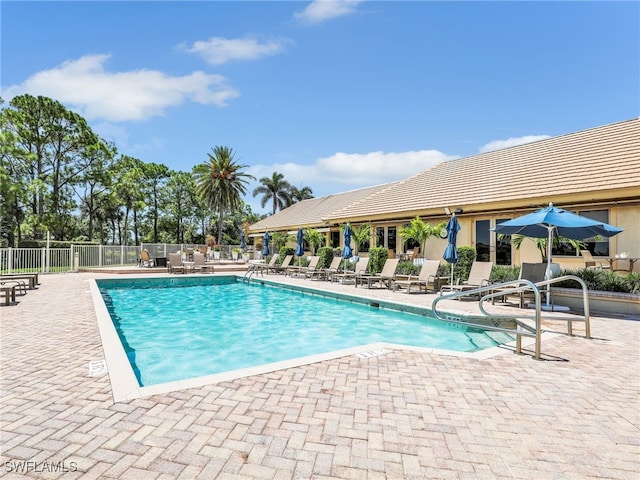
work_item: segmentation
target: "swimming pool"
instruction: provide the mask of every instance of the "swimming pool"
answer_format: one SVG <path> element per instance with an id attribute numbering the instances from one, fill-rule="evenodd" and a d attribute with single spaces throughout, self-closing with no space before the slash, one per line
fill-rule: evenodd
<path id="1" fill-rule="evenodd" d="M 403 312 L 361 299 L 346 301 L 333 295 L 321 296 L 302 289 L 281 288 L 265 282 L 244 283 L 236 276 L 193 277 L 114 280 L 96 280 L 99 289 L 138 382 L 141 387 L 208 375 L 381 342 L 391 344 L 468 352 L 496 346 L 495 335 L 489 336 L 478 330 L 439 321 L 425 316 L 423 310 L 416 308 L 414 313 Z"/>

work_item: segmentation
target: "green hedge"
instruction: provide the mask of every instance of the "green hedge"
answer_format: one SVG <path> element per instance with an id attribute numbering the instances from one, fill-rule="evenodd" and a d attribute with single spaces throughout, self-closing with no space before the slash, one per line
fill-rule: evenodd
<path id="1" fill-rule="evenodd" d="M 625 275 L 616 273 L 608 270 L 594 269 L 579 269 L 577 270 L 563 270 L 560 275 L 571 275 L 576 276 L 585 281 L 589 290 L 600 291 L 640 294 L 640 272 L 632 272 Z M 495 265 L 492 270 L 490 281 L 498 283 L 519 279 L 520 266 L 509 266 Z M 566 280 L 553 285 L 565 288 L 580 288 L 580 286 L 575 280 Z"/>
<path id="2" fill-rule="evenodd" d="M 585 269 L 575 270 L 563 270 L 561 275 L 573 275 L 578 277 L 585 281 L 589 290 L 614 292 L 640 294 L 640 272 L 631 272 L 627 274 L 620 274 L 608 270 L 596 269 Z M 566 288 L 580 288 L 579 284 L 572 280 L 567 280 L 553 285 Z"/>
<path id="3" fill-rule="evenodd" d="M 317 254 L 320 257 L 318 263 L 318 269 L 330 268 L 329 267 L 334 257 L 334 249 L 330 247 L 322 247 L 318 249 Z"/>
<path id="4" fill-rule="evenodd" d="M 279 257 L 277 261 L 276 260 L 276 264 L 281 265 L 287 255 L 292 255 L 292 257 L 295 253 L 295 247 L 285 246 L 284 246 L 280 248 L 279 253 Z"/>
<path id="5" fill-rule="evenodd" d="M 368 269 L 371 274 L 376 274 L 381 272 L 385 262 L 388 257 L 388 249 L 384 247 L 374 247 L 369 250 L 369 260 Z"/>

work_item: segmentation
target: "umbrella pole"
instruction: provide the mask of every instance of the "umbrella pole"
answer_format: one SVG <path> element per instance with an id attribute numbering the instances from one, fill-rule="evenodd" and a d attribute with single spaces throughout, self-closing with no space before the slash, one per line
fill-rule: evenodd
<path id="1" fill-rule="evenodd" d="M 553 227 L 548 227 L 548 234 L 547 255 L 547 259 L 546 280 L 551 280 L 551 266 L 552 244 L 553 237 L 552 230 Z M 546 302 L 547 308 L 549 308 L 550 302 L 550 292 L 551 286 L 547 284 L 547 289 Z"/>

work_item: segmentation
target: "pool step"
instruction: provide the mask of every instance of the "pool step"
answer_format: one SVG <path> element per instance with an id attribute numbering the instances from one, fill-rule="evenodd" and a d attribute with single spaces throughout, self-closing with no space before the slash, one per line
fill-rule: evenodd
<path id="1" fill-rule="evenodd" d="M 510 342 L 514 339 L 511 336 L 503 332 L 485 331 L 487 332 L 466 332 L 467 337 L 480 349 L 492 347 L 501 344 Z"/>
<path id="2" fill-rule="evenodd" d="M 504 332 L 492 331 L 487 331 L 486 334 L 487 335 L 493 339 L 496 343 L 501 344 L 512 342 L 514 340 L 514 336 Z"/>

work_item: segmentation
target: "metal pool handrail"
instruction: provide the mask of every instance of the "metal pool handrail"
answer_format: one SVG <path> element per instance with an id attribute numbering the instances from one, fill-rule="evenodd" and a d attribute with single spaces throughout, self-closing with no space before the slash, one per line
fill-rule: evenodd
<path id="1" fill-rule="evenodd" d="M 586 283 L 578 277 L 571 275 L 567 275 L 535 284 L 529 280 L 521 279 L 497 284 L 493 284 L 475 289 L 458 292 L 436 298 L 431 306 L 434 316 L 440 320 L 472 326 L 476 326 L 483 329 L 490 330 L 507 331 L 516 335 L 516 348 L 515 353 L 521 353 L 521 336 L 535 337 L 535 359 L 541 359 L 541 336 L 542 332 L 541 323 L 542 316 L 541 287 L 546 286 L 569 279 L 575 280 L 581 285 L 583 292 L 584 314 L 583 319 L 552 316 L 546 318 L 557 318 L 567 321 L 568 327 L 568 334 L 572 336 L 572 321 L 585 321 L 585 338 L 590 338 L 590 328 L 588 294 Z M 500 327 L 481 324 L 468 320 L 448 317 L 443 317 L 438 310 L 438 303 L 443 300 L 456 299 L 472 295 L 480 297 L 479 304 L 479 310 L 486 317 L 493 319 L 510 319 L 516 322 L 516 330 L 507 329 Z M 534 316 L 520 315 L 516 318 L 512 315 L 489 314 L 483 306 L 484 301 L 505 295 L 505 290 L 497 291 L 508 286 L 510 294 L 528 291 L 532 291 L 534 295 Z M 534 325 L 532 326 L 525 322 L 524 319 L 534 319 Z"/>

